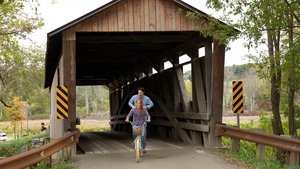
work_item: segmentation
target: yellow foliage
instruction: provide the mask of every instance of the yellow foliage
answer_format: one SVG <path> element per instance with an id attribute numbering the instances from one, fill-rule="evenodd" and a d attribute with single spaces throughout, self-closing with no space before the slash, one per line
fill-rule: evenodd
<path id="1" fill-rule="evenodd" d="M 21 98 L 15 97 L 14 96 L 13 101 L 12 107 L 7 107 L 3 110 L 7 113 L 8 120 L 12 123 L 14 124 L 19 121 L 24 120 L 26 119 L 25 115 L 23 111 L 24 106 L 24 102 L 19 99 Z"/>

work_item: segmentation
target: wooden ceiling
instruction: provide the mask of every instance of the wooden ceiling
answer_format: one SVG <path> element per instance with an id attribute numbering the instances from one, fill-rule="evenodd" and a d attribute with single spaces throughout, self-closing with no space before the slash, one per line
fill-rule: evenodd
<path id="1" fill-rule="evenodd" d="M 168 60 L 171 61 L 183 54 L 193 45 L 201 46 L 204 42 L 204 38 L 197 32 L 190 31 L 188 32 L 119 32 L 95 33 L 80 32 L 76 33 L 76 65 L 77 85 L 105 85 L 109 86 L 117 81 L 119 84 L 122 83 L 126 84 L 128 81 L 132 81 L 136 77 L 142 73 L 147 74 L 148 70 L 152 68 L 158 70 L 160 64 Z"/>

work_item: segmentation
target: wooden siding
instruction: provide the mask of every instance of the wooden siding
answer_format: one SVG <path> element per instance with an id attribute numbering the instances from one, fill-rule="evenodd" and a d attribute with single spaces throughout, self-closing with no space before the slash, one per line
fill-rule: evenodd
<path id="1" fill-rule="evenodd" d="M 191 31 L 198 30 L 199 23 L 195 20 L 191 20 L 185 17 L 187 10 L 179 6 L 175 2 L 166 0 L 123 0 L 117 4 L 108 8 L 77 24 L 69 28 L 71 30 L 77 32 L 115 32 L 148 31 Z"/>

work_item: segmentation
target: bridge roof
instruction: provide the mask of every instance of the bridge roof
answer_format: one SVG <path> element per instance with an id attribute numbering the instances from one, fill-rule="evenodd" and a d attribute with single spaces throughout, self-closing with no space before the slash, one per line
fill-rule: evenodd
<path id="1" fill-rule="evenodd" d="M 62 49 L 64 33 L 75 33 L 76 37 L 76 85 L 106 85 L 111 87 L 115 84 L 121 85 L 133 80 L 142 73 L 146 74 L 152 68 L 159 70 L 162 63 L 167 60 L 172 61 L 177 59 L 180 55 L 184 54 L 189 50 L 191 46 L 201 47 L 207 42 L 212 42 L 212 38 L 202 36 L 198 31 L 200 23 L 205 17 L 209 17 L 207 14 L 179 0 L 142 0 L 138 1 L 132 0 L 114 0 L 98 8 L 85 15 L 70 22 L 48 33 L 47 38 L 47 44 L 45 78 L 45 88 L 50 87 L 57 67 L 62 54 Z M 199 13 L 202 17 L 199 19 L 191 20 L 185 17 L 187 11 Z"/>

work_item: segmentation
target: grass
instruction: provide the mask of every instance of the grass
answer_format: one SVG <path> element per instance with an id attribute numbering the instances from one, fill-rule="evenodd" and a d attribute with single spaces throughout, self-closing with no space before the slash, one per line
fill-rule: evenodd
<path id="1" fill-rule="evenodd" d="M 100 120 L 102 121 L 96 120 L 81 120 L 81 124 L 76 126 L 76 127 L 80 129 L 81 132 L 89 132 L 106 131 L 110 131 L 110 125 L 108 120 Z"/>
<path id="2" fill-rule="evenodd" d="M 72 169 L 74 168 L 71 163 L 71 162 L 66 161 L 62 159 L 61 159 L 57 161 L 52 163 L 51 167 L 47 164 L 43 162 L 38 163 L 36 167 L 34 168 L 37 169 L 50 169 L 48 168 L 55 169 Z"/>
<path id="3" fill-rule="evenodd" d="M 234 163 L 239 164 L 242 166 L 247 166 L 244 168 L 257 169 L 266 169 L 264 168 L 271 169 L 300 169 L 300 166 L 283 165 L 278 161 L 277 161 L 275 157 L 275 153 L 274 149 L 268 146 L 265 146 L 265 149 L 266 157 L 261 159 L 256 157 L 256 144 L 251 142 L 245 141 L 240 141 L 240 148 L 238 153 L 228 150 L 221 151 L 221 156 L 222 154 L 225 158 Z M 252 120 L 247 122 L 241 123 L 241 128 L 245 129 L 262 128 L 265 130 L 269 129 L 264 127 L 266 126 L 271 127 L 267 125 L 270 121 L 269 119 L 264 119 L 265 117 L 259 120 Z M 227 137 L 222 137 L 222 145 L 225 147 L 230 147 L 231 140 Z"/>

